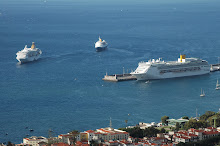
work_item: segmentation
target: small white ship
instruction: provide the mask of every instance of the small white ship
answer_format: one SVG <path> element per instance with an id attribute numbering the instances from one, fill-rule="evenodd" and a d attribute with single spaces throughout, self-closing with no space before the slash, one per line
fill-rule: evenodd
<path id="1" fill-rule="evenodd" d="M 180 77 L 191 76 L 207 74 L 210 72 L 210 66 L 207 61 L 197 58 L 185 58 L 185 55 L 180 55 L 180 58 L 178 58 L 178 61 L 170 61 L 166 62 L 161 60 L 160 58 L 156 60 L 154 59 L 150 60 L 147 62 L 140 62 L 137 68 L 134 72 L 132 72 L 130 73 L 138 79 L 136 80 L 141 80 L 160 79 L 173 78 Z"/>
<path id="2" fill-rule="evenodd" d="M 99 40 L 95 43 L 95 47 L 97 52 L 107 49 L 108 43 L 104 40 L 101 39 L 99 35 Z"/>
<path id="3" fill-rule="evenodd" d="M 24 49 L 16 53 L 17 57 L 15 58 L 21 63 L 23 63 L 33 61 L 39 59 L 42 53 L 42 52 L 38 47 L 37 49 L 34 42 L 32 42 L 32 44 L 31 48 L 27 48 L 27 45 L 25 45 Z"/>
<path id="4" fill-rule="evenodd" d="M 203 91 L 201 88 L 201 92 L 200 97 L 204 97 L 205 95 L 204 89 Z"/>
<path id="5" fill-rule="evenodd" d="M 214 89 L 219 90 L 220 88 L 220 83 L 219 85 L 218 80 L 217 78 L 216 88 Z"/>

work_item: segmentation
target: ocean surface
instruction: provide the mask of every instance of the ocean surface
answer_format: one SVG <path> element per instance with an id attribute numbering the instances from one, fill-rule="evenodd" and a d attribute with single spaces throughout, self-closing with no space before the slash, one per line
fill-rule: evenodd
<path id="1" fill-rule="evenodd" d="M 161 0 L 157 1 L 149 0 L 72 0 L 22 0 L 18 1 L 12 0 L 0 0 L 0 143 L 6 142 L 21 143 L 24 136 L 48 136 L 48 130 L 52 128 L 54 136 L 65 133 L 75 129 L 79 131 L 108 127 L 111 116 L 113 128 L 126 127 L 125 120 L 128 120 L 128 125 L 135 125 L 139 122 L 160 122 L 161 117 L 166 115 L 172 118 L 179 118 L 183 116 L 196 117 L 196 108 L 201 116 L 206 111 L 218 111 L 220 107 L 220 91 L 215 90 L 216 79 L 220 77 L 220 71 L 201 76 L 151 81 L 147 83 L 139 81 L 111 82 L 101 81 L 105 74 L 123 73 L 123 67 L 127 73 L 137 68 L 138 62 L 161 57 L 166 61 L 177 59 L 181 53 L 189 57 L 197 57 L 206 60 L 211 64 L 218 63 L 218 58 L 220 54 L 220 0 Z M 26 45 L 30 46 L 33 41 L 41 49 L 43 53 L 41 58 L 35 62 L 19 65 L 16 59 L 16 53 Z M 96 52 L 94 46 L 99 36 L 108 42 L 109 48 L 102 52 Z M 206 96 L 200 99 L 201 87 L 205 90 Z M 35 129 L 31 133 L 29 129 Z"/>

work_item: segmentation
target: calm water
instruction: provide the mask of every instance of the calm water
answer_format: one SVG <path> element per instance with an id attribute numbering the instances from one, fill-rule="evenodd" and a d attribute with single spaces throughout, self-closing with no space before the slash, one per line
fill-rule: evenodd
<path id="1" fill-rule="evenodd" d="M 171 118 L 179 118 L 183 116 L 195 116 L 196 107 L 199 114 L 203 114 L 206 110 L 217 111 L 220 106 L 220 92 L 214 90 L 217 78 L 220 78 L 220 72 L 211 73 L 203 76 L 152 81 L 148 85 L 144 82 L 131 81 L 114 83 L 101 81 L 107 70 L 108 74 L 121 73 L 123 67 L 130 72 L 136 68 L 139 61 L 162 57 L 165 60 L 177 60 L 181 52 L 190 57 L 198 57 L 206 60 L 210 63 L 217 63 L 220 55 L 220 0 L 195 0 L 191 1 L 175 0 L 153 2 L 149 0 L 129 1 L 115 1 L 65 0 L 59 1 L 45 0 L 20 1 L 0 0 L 0 6 L 0 115 L 0 143 L 10 141 L 20 143 L 25 135 L 48 136 L 48 129 L 53 129 L 55 136 L 62 133 L 66 133 L 74 129 L 81 131 L 109 126 L 109 120 L 111 116 L 114 128 L 124 127 L 126 118 L 129 125 L 134 125 L 141 121 L 145 122 L 160 121 L 161 116 L 167 115 Z M 30 46 L 33 40 L 43 52 L 42 57 L 38 61 L 21 65 L 17 64 L 16 53 L 26 45 Z M 94 42 L 98 40 L 99 35 L 109 43 L 109 49 L 100 53 L 95 52 Z M 205 89 L 206 95 L 203 99 L 199 97 L 201 88 Z M 31 134 L 28 129 L 35 129 Z"/>

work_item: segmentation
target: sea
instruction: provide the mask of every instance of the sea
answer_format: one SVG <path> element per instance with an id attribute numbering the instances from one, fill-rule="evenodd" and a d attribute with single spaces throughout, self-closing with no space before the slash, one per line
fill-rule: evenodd
<path id="1" fill-rule="evenodd" d="M 162 116 L 166 115 L 176 119 L 184 116 L 195 117 L 197 110 L 198 116 L 203 114 L 207 111 L 213 111 L 218 112 L 220 107 L 220 91 L 215 90 L 216 81 L 220 76 L 220 72 L 213 72 L 207 75 L 159 80 L 153 80 L 148 83 L 141 81 L 107 82 L 102 80 L 105 74 L 117 74 L 128 73 L 137 68 L 139 62 L 160 58 L 166 61 L 177 60 L 180 54 L 184 54 L 188 57 L 202 58 L 212 64 L 218 63 L 220 55 L 220 0 L 214 0 L 103 0 L 0 0 L 0 143 L 6 143 L 10 141 L 17 144 L 22 143 L 23 137 L 52 135 L 57 136 L 74 130 L 83 131 L 109 127 L 110 119 L 114 128 L 136 125 L 140 122 L 160 122 Z M 16 53 L 23 49 L 25 45 L 31 46 L 32 41 L 43 51 L 41 58 L 36 61 L 20 65 L 16 59 Z M 109 44 L 108 49 L 101 52 L 96 52 L 94 45 L 99 36 Z M 200 98 L 201 88 L 205 91 L 206 96 Z M 128 120 L 127 125 L 124 120 Z M 30 129 L 35 130 L 30 133 Z"/>

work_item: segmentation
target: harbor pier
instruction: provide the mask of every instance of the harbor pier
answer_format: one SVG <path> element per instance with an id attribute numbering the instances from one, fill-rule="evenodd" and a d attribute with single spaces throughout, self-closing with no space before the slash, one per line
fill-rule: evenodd
<path id="1" fill-rule="evenodd" d="M 211 64 L 210 72 L 220 71 L 220 64 Z"/>
<path id="2" fill-rule="evenodd" d="M 117 82 L 120 81 L 135 80 L 136 80 L 136 77 L 133 76 L 129 73 L 125 73 L 127 74 L 120 74 L 108 75 L 106 74 L 102 80 L 109 81 Z"/>

